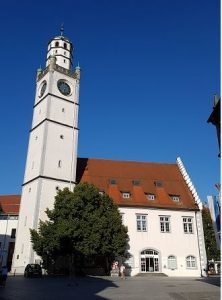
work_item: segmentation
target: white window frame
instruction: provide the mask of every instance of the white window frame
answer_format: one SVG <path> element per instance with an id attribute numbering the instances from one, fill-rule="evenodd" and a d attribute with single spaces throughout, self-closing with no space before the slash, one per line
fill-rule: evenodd
<path id="1" fill-rule="evenodd" d="M 122 192 L 122 198 L 127 199 L 131 198 L 130 197 L 130 193 L 128 192 Z"/>
<path id="2" fill-rule="evenodd" d="M 174 202 L 180 202 L 180 197 L 175 195 L 174 195 L 172 196 L 171 197 Z"/>
<path id="3" fill-rule="evenodd" d="M 185 234 L 193 234 L 194 232 L 193 221 L 193 217 L 184 216 L 182 217 L 183 219 L 183 229 Z"/>
<path id="4" fill-rule="evenodd" d="M 155 200 L 155 194 L 149 193 L 147 193 L 146 196 L 148 200 Z"/>
<path id="5" fill-rule="evenodd" d="M 186 268 L 189 269 L 195 269 L 197 268 L 197 264 L 196 257 L 192 255 L 188 255 L 186 258 Z"/>
<path id="6" fill-rule="evenodd" d="M 162 215 L 159 216 L 160 220 L 160 229 L 161 233 L 169 233 L 171 232 L 170 221 L 170 216 Z"/>
<path id="7" fill-rule="evenodd" d="M 142 232 L 147 232 L 147 215 L 145 214 L 136 214 L 136 221 L 137 231 Z"/>
<path id="8" fill-rule="evenodd" d="M 177 269 L 177 259 L 175 255 L 169 255 L 167 259 L 168 267 L 168 269 L 174 270 Z"/>

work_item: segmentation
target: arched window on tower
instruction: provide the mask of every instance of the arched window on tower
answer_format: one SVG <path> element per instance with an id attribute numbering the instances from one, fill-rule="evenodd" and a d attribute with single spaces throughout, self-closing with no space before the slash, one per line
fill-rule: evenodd
<path id="1" fill-rule="evenodd" d="M 58 162 L 58 167 L 61 168 L 62 166 L 62 161 L 60 159 Z"/>
<path id="2" fill-rule="evenodd" d="M 64 48 L 67 49 L 67 45 L 68 44 L 64 43 Z"/>
<path id="3" fill-rule="evenodd" d="M 58 47 L 59 46 L 59 42 L 55 42 L 55 47 Z"/>

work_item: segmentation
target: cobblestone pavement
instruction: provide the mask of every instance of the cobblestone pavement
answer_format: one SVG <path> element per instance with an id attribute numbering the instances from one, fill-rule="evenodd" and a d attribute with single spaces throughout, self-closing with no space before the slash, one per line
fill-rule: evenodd
<path id="1" fill-rule="evenodd" d="M 101 277 L 70 278 L 66 277 L 57 277 L 29 278 L 27 279 L 22 276 L 9 277 L 5 288 L 0 288 L 0 300 L 50 300 L 71 299 L 86 300 L 90 299 L 95 300 L 142 300 L 220 300 L 220 277 L 211 277 L 206 279 L 198 278 L 146 277 L 133 277 L 123 280 L 119 278 Z"/>

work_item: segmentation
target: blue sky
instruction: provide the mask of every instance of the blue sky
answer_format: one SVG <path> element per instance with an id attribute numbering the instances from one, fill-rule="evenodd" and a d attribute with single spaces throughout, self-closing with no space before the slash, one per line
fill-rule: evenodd
<path id="1" fill-rule="evenodd" d="M 79 62 L 82 69 L 80 93 L 79 135 L 78 156 L 83 157 L 141 161 L 174 163 L 179 155 L 180 156 L 203 202 L 208 194 L 217 194 L 214 184 L 220 181 L 220 162 L 218 158 L 218 147 L 215 127 L 206 122 L 212 110 L 213 94 L 220 94 L 220 48 L 219 33 L 220 21 L 219 0 L 158 0 L 154 1 L 142 0 L 102 0 L 34 1 L 12 1 L 1 2 L 0 18 L 1 26 L 1 45 L 0 49 L 1 67 L 1 107 L 0 130 L 1 137 L 0 156 L 0 194 L 20 194 L 23 180 L 29 133 L 31 126 L 34 99 L 36 70 L 39 66 L 44 67 L 48 40 L 59 34 L 60 24 L 64 21 L 65 35 L 73 42 L 75 50 L 74 55 L 74 66 Z"/>

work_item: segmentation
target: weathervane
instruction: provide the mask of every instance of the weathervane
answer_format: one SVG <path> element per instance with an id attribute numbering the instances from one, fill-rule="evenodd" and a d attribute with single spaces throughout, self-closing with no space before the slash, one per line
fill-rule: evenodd
<path id="1" fill-rule="evenodd" d="M 64 24 L 62 22 L 60 29 L 60 35 L 63 36 L 64 30 Z"/>

